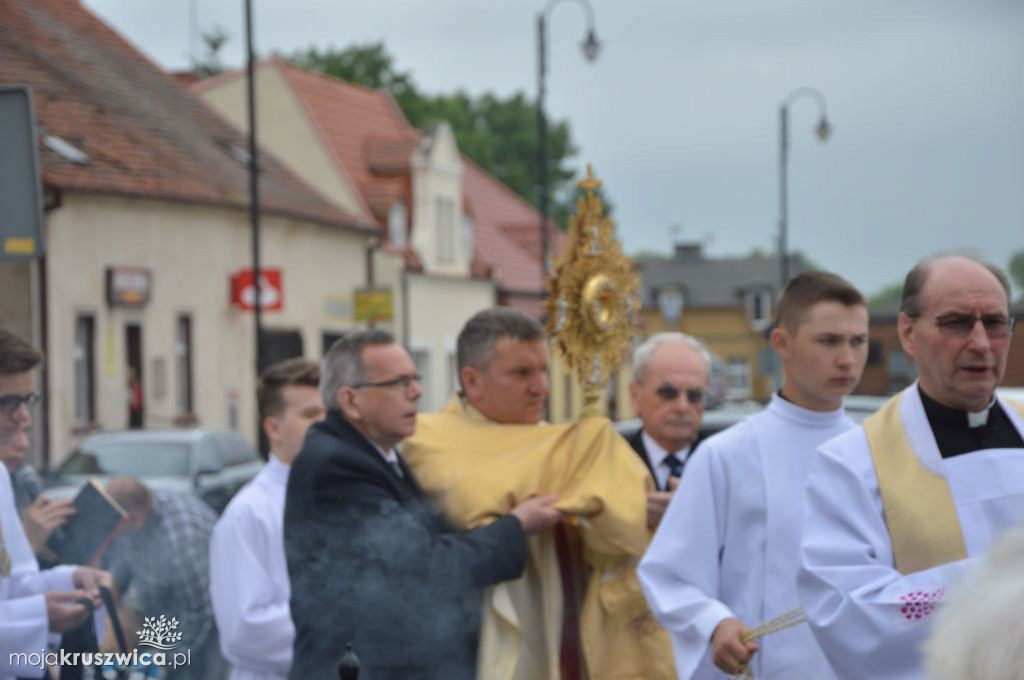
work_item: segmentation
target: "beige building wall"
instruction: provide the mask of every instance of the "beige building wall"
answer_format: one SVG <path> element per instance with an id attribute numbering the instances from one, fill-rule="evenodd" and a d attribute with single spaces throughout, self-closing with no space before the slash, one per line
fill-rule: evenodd
<path id="1" fill-rule="evenodd" d="M 48 215 L 47 302 L 50 431 L 50 461 L 58 463 L 90 426 L 116 430 L 127 426 L 125 325 L 135 323 L 142 327 L 145 427 L 170 427 L 181 414 L 177 405 L 180 387 L 176 378 L 176 325 L 179 314 L 191 316 L 193 411 L 202 426 L 234 427 L 253 444 L 256 436 L 254 333 L 253 314 L 230 306 L 230 275 L 251 265 L 251 243 L 247 212 L 183 204 L 66 194 L 62 207 Z M 365 284 L 365 236 L 340 229 L 264 215 L 262 226 L 262 266 L 282 269 L 283 311 L 263 313 L 263 328 L 299 331 L 306 356 L 319 357 L 323 332 L 338 332 L 352 327 L 352 292 Z M 75 421 L 75 344 L 76 316 L 84 314 L 94 318 L 95 423 Z M 110 308 L 105 301 L 105 268 L 112 265 L 147 268 L 152 274 L 151 299 L 142 309 Z"/>
<path id="2" fill-rule="evenodd" d="M 257 115 L 257 133 L 259 146 L 270 151 L 302 176 L 305 181 L 352 214 L 363 215 L 365 211 L 354 189 L 342 175 L 325 145 L 314 128 L 312 121 L 279 70 L 270 64 L 261 64 L 256 73 Z M 200 97 L 241 130 L 248 131 L 247 85 L 245 78 L 234 78 L 201 93 Z"/>
<path id="3" fill-rule="evenodd" d="M 477 312 L 492 307 L 496 304 L 495 286 L 492 282 L 450 278 L 419 274 L 408 274 L 409 307 L 408 311 L 410 332 L 406 343 L 424 379 L 424 394 L 419 405 L 422 411 L 435 411 L 441 409 L 458 388 L 455 353 L 457 337 L 466 321 Z"/>

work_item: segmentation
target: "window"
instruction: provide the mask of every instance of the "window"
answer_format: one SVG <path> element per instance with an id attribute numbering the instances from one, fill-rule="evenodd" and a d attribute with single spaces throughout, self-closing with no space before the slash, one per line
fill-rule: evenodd
<path id="1" fill-rule="evenodd" d="M 463 252 L 466 258 L 472 260 L 473 256 L 474 242 L 474 224 L 473 220 L 469 215 L 464 215 L 462 223 L 462 240 Z"/>
<path id="2" fill-rule="evenodd" d="M 730 399 L 741 399 L 749 397 L 751 392 L 751 382 L 750 363 L 748 357 L 732 357 L 728 359 L 727 368 L 727 385 L 726 396 Z"/>
<path id="3" fill-rule="evenodd" d="M 388 216 L 388 237 L 391 243 L 398 247 L 405 247 L 407 242 L 408 220 L 408 210 L 403 200 L 399 199 L 391 206 Z"/>
<path id="4" fill-rule="evenodd" d="M 192 352 L 191 316 L 183 314 L 177 317 L 175 351 L 175 365 L 177 408 L 179 414 L 193 414 Z"/>
<path id="5" fill-rule="evenodd" d="M 748 291 L 745 296 L 745 300 L 749 318 L 752 326 L 757 330 L 765 330 L 771 323 L 771 313 L 772 297 L 770 289 Z"/>
<path id="6" fill-rule="evenodd" d="M 662 315 L 664 322 L 669 326 L 676 326 L 681 318 L 685 302 L 683 293 L 678 287 L 670 286 L 658 290 L 657 295 L 657 303 Z"/>
<path id="7" fill-rule="evenodd" d="M 95 325 L 93 315 L 79 315 L 76 320 L 74 353 L 75 407 L 75 420 L 79 423 L 95 423 L 95 366 L 94 362 L 95 332 Z"/>
<path id="8" fill-rule="evenodd" d="M 438 261 L 452 264 L 455 260 L 455 218 L 454 201 L 449 197 L 437 197 L 436 202 L 436 221 L 438 233 Z"/>
<path id="9" fill-rule="evenodd" d="M 431 383 L 430 360 L 430 353 L 428 349 L 411 349 L 411 355 L 415 366 L 416 372 L 422 376 L 421 387 L 423 392 L 420 402 L 420 410 L 425 411 L 432 411 L 434 407 L 432 396 Z"/>

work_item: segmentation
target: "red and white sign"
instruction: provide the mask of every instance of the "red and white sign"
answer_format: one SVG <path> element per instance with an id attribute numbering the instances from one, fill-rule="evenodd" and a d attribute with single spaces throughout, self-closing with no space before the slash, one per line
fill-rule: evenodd
<path id="1" fill-rule="evenodd" d="M 281 270 L 276 268 L 260 268 L 260 293 L 259 298 L 261 311 L 283 310 L 283 290 Z M 239 309 L 252 311 L 256 308 L 257 293 L 252 269 L 243 269 L 231 277 L 231 304 Z"/>

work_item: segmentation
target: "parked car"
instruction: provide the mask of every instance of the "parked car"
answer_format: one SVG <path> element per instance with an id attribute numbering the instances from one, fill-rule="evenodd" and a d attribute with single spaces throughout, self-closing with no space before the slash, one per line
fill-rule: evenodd
<path id="1" fill-rule="evenodd" d="M 97 477 L 103 483 L 117 475 L 131 475 L 152 488 L 192 492 L 220 513 L 234 494 L 261 469 L 263 463 L 258 455 L 240 435 L 233 431 L 214 429 L 195 429 L 190 430 L 137 430 L 95 433 L 88 435 L 74 452 L 54 471 L 46 475 L 47 494 L 55 498 L 72 497 L 89 477 Z"/>

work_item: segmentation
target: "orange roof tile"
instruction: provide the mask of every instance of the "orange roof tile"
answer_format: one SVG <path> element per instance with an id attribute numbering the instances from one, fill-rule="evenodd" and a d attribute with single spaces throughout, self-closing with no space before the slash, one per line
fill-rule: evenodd
<path id="1" fill-rule="evenodd" d="M 74 0 L 0 0 L 0 82 L 26 85 L 31 88 L 39 133 L 59 136 L 88 155 L 88 162 L 79 166 L 40 144 L 43 181 L 66 190 L 242 207 L 249 205 L 248 170 L 237 154 L 247 148 L 246 140 L 236 129 L 179 86 L 174 78 L 157 67 L 110 27 Z M 333 204 L 270 155 L 261 153 L 261 204 L 266 211 L 333 225 L 369 231 L 372 227 Z"/>

